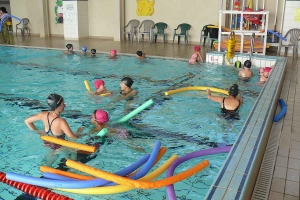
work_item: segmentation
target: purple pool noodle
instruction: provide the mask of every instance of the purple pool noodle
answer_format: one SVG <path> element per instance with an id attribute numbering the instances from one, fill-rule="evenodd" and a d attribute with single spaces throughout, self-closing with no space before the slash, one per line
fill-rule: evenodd
<path id="1" fill-rule="evenodd" d="M 73 189 L 86 188 L 99 186 L 104 185 L 108 183 L 110 183 L 111 182 L 100 178 L 91 180 L 71 180 L 73 181 L 67 180 L 55 180 L 39 178 L 22 175 L 10 172 L 5 175 L 8 180 L 12 180 L 29 184 L 43 187 L 52 188 L 64 188 Z M 150 159 L 150 155 L 149 154 L 144 156 L 134 163 L 127 167 L 115 173 L 117 175 L 121 176 L 125 176 L 131 173 L 137 169 L 145 163 Z"/>
<path id="2" fill-rule="evenodd" d="M 167 177 L 173 176 L 174 172 L 176 167 L 182 163 L 187 161 L 191 159 L 203 156 L 209 155 L 222 153 L 226 153 L 230 151 L 231 150 L 231 146 L 226 146 L 224 147 L 212 148 L 198 151 L 187 154 L 184 156 L 180 157 L 174 161 L 168 169 L 167 173 Z M 177 200 L 173 184 L 166 186 L 166 188 L 169 200 Z"/>
<path id="3" fill-rule="evenodd" d="M 149 159 L 142 169 L 137 173 L 129 178 L 135 180 L 140 178 L 146 175 L 150 170 L 154 164 L 157 157 L 160 149 L 161 143 L 160 141 L 156 141 L 152 152 Z M 116 183 L 109 183 L 104 186 L 109 186 L 116 185 Z"/>

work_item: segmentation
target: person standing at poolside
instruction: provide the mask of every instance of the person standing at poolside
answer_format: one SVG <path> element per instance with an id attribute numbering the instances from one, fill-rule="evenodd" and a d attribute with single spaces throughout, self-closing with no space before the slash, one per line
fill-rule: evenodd
<path id="1" fill-rule="evenodd" d="M 80 134 L 83 130 L 83 127 L 78 128 L 77 132 L 75 133 L 70 129 L 69 125 L 66 120 L 60 117 L 61 113 L 64 111 L 65 105 L 63 97 L 57 94 L 50 94 L 46 100 L 50 108 L 50 111 L 43 111 L 37 114 L 31 116 L 24 120 L 26 124 L 30 130 L 36 131 L 39 135 L 47 135 L 62 139 L 65 139 L 65 135 L 66 136 L 71 139 L 75 140 L 79 138 Z M 60 153 L 61 145 L 54 144 L 49 142 L 44 142 L 45 145 L 53 150 L 46 158 L 46 165 L 51 166 L 56 161 L 59 156 L 56 154 Z M 44 125 L 44 131 L 37 130 L 37 129 L 33 123 L 37 121 L 42 121 Z M 76 160 L 77 156 L 75 152 L 70 152 L 71 159 Z M 65 157 L 69 157 L 69 154 Z"/>
<path id="2" fill-rule="evenodd" d="M 251 62 L 250 60 L 246 60 L 244 63 L 243 70 L 242 69 L 239 73 L 239 76 L 243 78 L 248 78 L 252 77 L 253 73 L 250 68 L 251 68 Z"/>
<path id="3" fill-rule="evenodd" d="M 137 91 L 132 89 L 131 87 L 134 82 L 132 79 L 133 78 L 128 77 L 124 77 L 121 81 L 120 86 L 120 94 L 121 94 L 123 98 L 125 98 L 133 96 L 137 94 Z"/>
<path id="4" fill-rule="evenodd" d="M 7 15 L 8 15 L 8 14 L 5 7 L 0 7 L 0 17 L 2 22 L 2 31 L 1 31 L 3 39 L 5 44 L 10 44 L 10 39 L 8 30 L 7 21 L 9 21 L 9 17 L 6 17 L 4 21 L 2 21 L 3 18 Z"/>
<path id="5" fill-rule="evenodd" d="M 238 111 L 239 107 L 243 104 L 243 99 L 238 93 L 239 91 L 238 86 L 237 84 L 233 84 L 228 91 L 229 95 L 228 97 L 214 96 L 211 93 L 210 89 L 207 89 L 207 95 L 208 99 L 212 100 L 212 101 L 220 103 L 221 110 L 222 116 L 226 119 L 239 119 Z"/>

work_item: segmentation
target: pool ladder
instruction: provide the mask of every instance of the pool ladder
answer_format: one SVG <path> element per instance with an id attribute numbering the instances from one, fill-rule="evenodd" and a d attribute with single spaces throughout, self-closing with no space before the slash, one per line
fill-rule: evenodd
<path id="1" fill-rule="evenodd" d="M 252 33 L 251 38 L 250 54 L 250 60 L 249 58 L 250 62 L 253 55 L 254 47 L 255 37 L 255 33 Z"/>

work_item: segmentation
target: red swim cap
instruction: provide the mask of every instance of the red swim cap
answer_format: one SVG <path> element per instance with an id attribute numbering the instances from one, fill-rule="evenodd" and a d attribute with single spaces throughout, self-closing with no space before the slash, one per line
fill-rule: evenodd
<path id="1" fill-rule="evenodd" d="M 194 46 L 194 51 L 200 51 L 201 47 L 200 49 L 200 46 Z"/>
<path id="2" fill-rule="evenodd" d="M 100 86 L 105 84 L 103 80 L 99 79 L 95 81 L 94 84 L 94 85 L 97 90 Z"/>
<path id="3" fill-rule="evenodd" d="M 265 67 L 264 70 L 264 72 L 269 72 L 273 69 L 269 67 Z"/>
<path id="4" fill-rule="evenodd" d="M 101 124 L 104 124 L 108 122 L 109 121 L 109 117 L 107 112 L 103 110 L 97 110 L 95 114 L 96 121 Z"/>

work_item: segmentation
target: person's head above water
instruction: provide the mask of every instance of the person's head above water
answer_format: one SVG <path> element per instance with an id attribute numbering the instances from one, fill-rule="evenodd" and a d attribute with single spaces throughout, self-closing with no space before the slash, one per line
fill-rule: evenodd
<path id="1" fill-rule="evenodd" d="M 91 54 L 94 54 L 92 55 L 96 54 L 96 49 L 91 49 Z"/>
<path id="2" fill-rule="evenodd" d="M 86 52 L 87 51 L 87 47 L 86 46 L 82 46 L 82 52 Z"/>
<path id="3" fill-rule="evenodd" d="M 67 44 L 66 47 L 68 50 L 72 50 L 73 49 L 73 45 L 71 44 Z"/>
<path id="4" fill-rule="evenodd" d="M 109 117 L 107 112 L 103 110 L 97 109 L 99 110 L 95 110 L 93 113 L 91 117 L 100 124 L 104 124 L 108 122 L 109 121 Z"/>
<path id="5" fill-rule="evenodd" d="M 237 96 L 239 91 L 238 86 L 237 84 L 233 84 L 230 88 L 228 92 L 230 96 L 232 96 L 236 97 Z"/>
<path id="6" fill-rule="evenodd" d="M 143 56 L 143 52 L 141 51 L 137 51 L 136 54 L 141 57 Z"/>
<path id="7" fill-rule="evenodd" d="M 249 68 L 251 68 L 251 61 L 250 60 L 246 60 L 244 63 L 244 67 Z"/>
<path id="8" fill-rule="evenodd" d="M 131 88 L 131 87 L 134 82 L 132 79 L 133 78 L 128 77 L 124 77 L 121 81 L 123 83 L 128 87 Z"/>
<path id="9" fill-rule="evenodd" d="M 117 53 L 118 52 L 114 49 L 110 51 L 110 55 L 115 56 Z"/>
<path id="10" fill-rule="evenodd" d="M 94 85 L 97 90 L 98 88 L 99 90 L 100 86 L 105 85 L 105 82 L 103 81 L 104 80 L 98 79 L 94 81 Z"/>
<path id="11" fill-rule="evenodd" d="M 47 99 L 48 100 L 46 100 L 49 107 L 50 107 L 51 111 L 53 111 L 60 106 L 63 101 L 64 100 L 62 96 L 57 94 L 50 94 Z"/>

